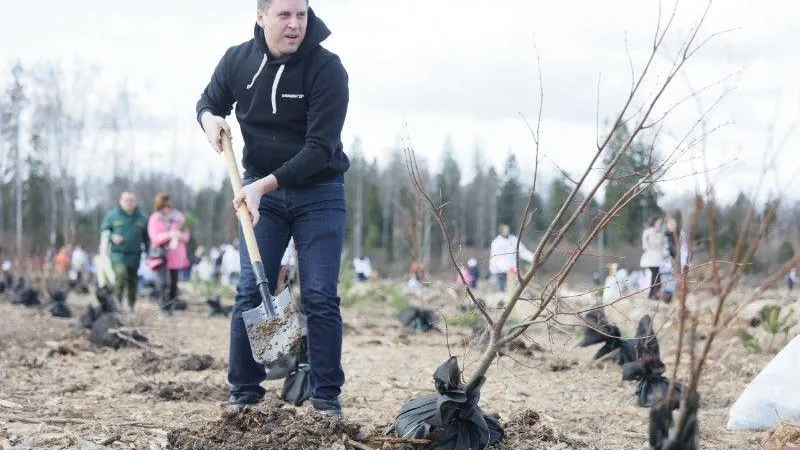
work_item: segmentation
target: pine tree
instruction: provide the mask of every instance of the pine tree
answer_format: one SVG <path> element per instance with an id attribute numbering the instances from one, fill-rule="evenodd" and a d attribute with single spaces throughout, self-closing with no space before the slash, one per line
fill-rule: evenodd
<path id="1" fill-rule="evenodd" d="M 504 165 L 504 169 L 500 191 L 497 201 L 497 221 L 500 223 L 495 223 L 493 227 L 495 230 L 499 224 L 504 223 L 511 227 L 512 232 L 516 233 L 519 227 L 522 204 L 522 189 L 520 181 L 520 170 L 517 162 L 516 157 L 513 153 L 509 153 Z"/>
<path id="2" fill-rule="evenodd" d="M 632 244 L 638 243 L 645 223 L 650 216 L 657 216 L 663 213 L 657 202 L 661 195 L 660 191 L 656 186 L 651 186 L 620 210 L 613 221 L 606 229 L 606 245 L 612 248 L 624 242 Z M 610 179 L 606 185 L 605 192 L 604 207 L 607 211 L 613 205 L 633 186 L 656 165 L 659 159 L 658 154 L 642 141 L 633 141 L 610 174 Z M 630 133 L 626 126 L 622 125 L 615 132 L 609 144 L 607 152 L 604 156 L 604 164 L 609 165 L 621 150 L 625 142 L 629 139 Z"/>

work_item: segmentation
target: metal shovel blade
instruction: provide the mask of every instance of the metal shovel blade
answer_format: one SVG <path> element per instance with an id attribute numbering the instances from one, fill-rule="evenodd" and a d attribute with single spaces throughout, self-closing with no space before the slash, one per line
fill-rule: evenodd
<path id="1" fill-rule="evenodd" d="M 241 226 L 241 232 L 243 236 L 258 290 L 262 300 L 259 306 L 243 313 L 243 319 L 254 359 L 265 366 L 297 353 L 303 342 L 302 329 L 288 291 L 284 291 L 276 298 L 271 295 L 252 221 L 247 205 L 243 202 L 238 207 L 236 212 Z M 234 195 L 242 191 L 242 182 L 234 154 L 229 133 L 222 131 L 220 137 L 222 152 Z"/>
<path id="2" fill-rule="evenodd" d="M 263 302 L 257 307 L 242 313 L 252 352 L 254 359 L 261 364 L 267 365 L 278 361 L 289 355 L 294 354 L 302 342 L 302 332 L 288 287 L 276 297 L 269 296 L 273 302 L 277 316 L 271 317 L 266 306 Z"/>

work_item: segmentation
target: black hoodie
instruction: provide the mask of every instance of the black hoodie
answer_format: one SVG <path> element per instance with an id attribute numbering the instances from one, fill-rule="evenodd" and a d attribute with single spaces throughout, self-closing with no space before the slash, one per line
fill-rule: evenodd
<path id="1" fill-rule="evenodd" d="M 228 116 L 236 102 L 236 118 L 240 125 L 244 141 L 243 165 L 247 174 L 261 177 L 274 174 L 280 187 L 308 186 L 340 176 L 349 168 L 349 161 L 343 150 L 341 134 L 349 102 L 348 75 L 338 56 L 319 45 L 331 34 L 325 24 L 309 8 L 305 38 L 295 53 L 276 59 L 268 52 L 262 28 L 256 23 L 253 39 L 229 48 L 218 64 L 209 83 L 196 105 L 197 119 L 206 110 L 220 117 Z"/>

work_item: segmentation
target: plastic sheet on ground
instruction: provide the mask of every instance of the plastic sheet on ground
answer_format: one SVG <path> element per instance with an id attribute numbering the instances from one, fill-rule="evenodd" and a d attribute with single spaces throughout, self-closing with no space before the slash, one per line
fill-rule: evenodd
<path id="1" fill-rule="evenodd" d="M 731 430 L 757 430 L 774 428 L 781 421 L 800 421 L 800 335 L 798 335 L 783 348 L 761 371 L 745 388 L 743 392 L 730 409 L 727 428 Z"/>

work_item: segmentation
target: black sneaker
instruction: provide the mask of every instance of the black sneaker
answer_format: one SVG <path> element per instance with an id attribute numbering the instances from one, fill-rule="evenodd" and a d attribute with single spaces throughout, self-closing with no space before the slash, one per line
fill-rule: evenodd
<path id="1" fill-rule="evenodd" d="M 230 412 L 237 412 L 251 406 L 254 406 L 260 403 L 262 399 L 262 396 L 255 393 L 239 393 L 235 394 L 231 394 L 229 398 L 227 410 Z"/>
<path id="2" fill-rule="evenodd" d="M 328 399 L 310 398 L 311 403 L 314 410 L 320 413 L 336 418 L 344 418 L 342 411 L 338 398 Z"/>

